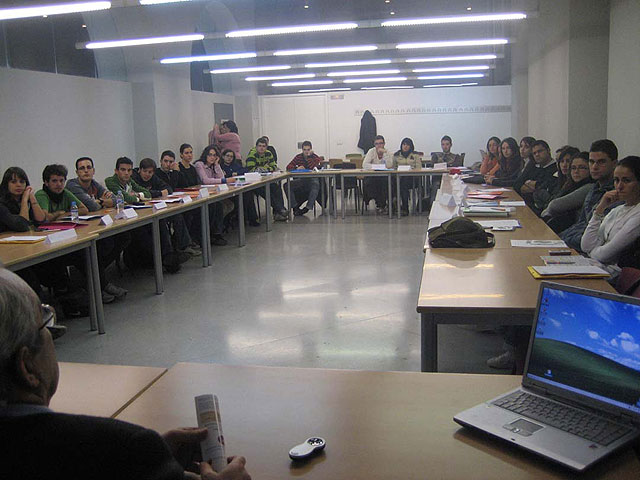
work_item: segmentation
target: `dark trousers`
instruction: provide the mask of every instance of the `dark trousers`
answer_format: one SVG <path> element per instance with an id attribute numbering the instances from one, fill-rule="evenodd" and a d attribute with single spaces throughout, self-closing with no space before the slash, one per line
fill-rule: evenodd
<path id="1" fill-rule="evenodd" d="M 413 177 L 400 177 L 400 186 L 401 208 L 403 210 L 408 211 L 408 207 L 409 193 L 413 186 Z M 397 188 L 396 183 L 392 181 L 392 191 L 394 196 L 397 196 Z"/>
<path id="2" fill-rule="evenodd" d="M 382 208 L 387 205 L 388 193 L 388 178 L 385 176 L 378 177 L 364 177 L 363 192 L 365 203 L 369 203 L 370 199 L 374 199 L 378 208 Z"/>
<path id="3" fill-rule="evenodd" d="M 245 219 L 250 222 L 254 222 L 258 220 L 258 216 L 255 204 L 255 195 L 253 191 L 243 193 L 243 200 Z M 238 206 L 238 197 L 233 197 L 234 208 L 237 212 Z"/>
<path id="4" fill-rule="evenodd" d="M 312 209 L 317 199 L 320 188 L 320 178 L 299 178 L 291 181 L 291 197 L 289 201 L 292 208 L 298 208 L 306 199 L 307 203 L 306 205 L 308 209 Z"/>
<path id="5" fill-rule="evenodd" d="M 271 205 L 274 213 L 280 213 L 285 211 L 284 204 L 284 199 L 281 186 L 279 182 L 275 182 L 270 184 L 269 183 L 271 201 Z M 265 187 L 256 190 L 257 194 L 266 199 Z"/>

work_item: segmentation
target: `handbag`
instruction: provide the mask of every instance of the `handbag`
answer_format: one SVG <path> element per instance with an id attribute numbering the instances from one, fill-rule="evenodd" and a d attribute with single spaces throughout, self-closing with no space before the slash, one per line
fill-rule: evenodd
<path id="1" fill-rule="evenodd" d="M 495 238 L 493 234 L 485 231 L 481 225 L 466 217 L 454 217 L 438 226 L 428 230 L 428 239 L 429 243 L 432 248 L 492 248 L 495 244 Z"/>

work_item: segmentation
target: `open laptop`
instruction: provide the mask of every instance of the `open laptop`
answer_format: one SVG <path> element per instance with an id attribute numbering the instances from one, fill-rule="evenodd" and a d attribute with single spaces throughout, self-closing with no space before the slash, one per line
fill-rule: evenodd
<path id="1" fill-rule="evenodd" d="M 540 289 L 521 387 L 455 415 L 454 420 L 462 426 L 478 429 L 578 471 L 583 470 L 640 436 L 640 299 L 546 282 L 542 282 Z"/>

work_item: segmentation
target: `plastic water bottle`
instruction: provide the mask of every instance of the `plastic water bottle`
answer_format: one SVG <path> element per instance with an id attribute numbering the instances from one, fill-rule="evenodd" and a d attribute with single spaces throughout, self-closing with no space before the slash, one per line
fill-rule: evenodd
<path id="1" fill-rule="evenodd" d="M 71 211 L 71 221 L 74 222 L 78 222 L 79 218 L 79 214 L 78 207 L 75 201 L 74 200 L 71 204 L 70 213 Z"/>
<path id="2" fill-rule="evenodd" d="M 123 211 L 124 207 L 124 196 L 121 190 L 119 190 L 117 195 L 116 198 L 116 214 L 120 214 Z"/>

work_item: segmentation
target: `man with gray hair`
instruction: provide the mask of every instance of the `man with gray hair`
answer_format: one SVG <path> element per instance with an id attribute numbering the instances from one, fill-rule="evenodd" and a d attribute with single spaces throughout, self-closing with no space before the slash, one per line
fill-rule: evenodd
<path id="1" fill-rule="evenodd" d="M 170 431 L 162 436 L 152 430 L 113 419 L 56 413 L 47 407 L 57 388 L 59 373 L 51 328 L 55 326 L 55 311 L 47 305 L 41 305 L 37 296 L 20 277 L 0 267 L 0 436 L 4 441 L 0 453 L 0 478 L 27 478 L 31 479 L 70 478 L 112 479 L 117 478 L 158 479 L 250 480 L 243 457 L 231 457 L 227 467 L 218 474 L 205 462 L 199 464 L 199 475 L 184 470 L 191 467 L 199 449 L 199 444 L 207 435 L 207 429 L 179 429 Z"/>

